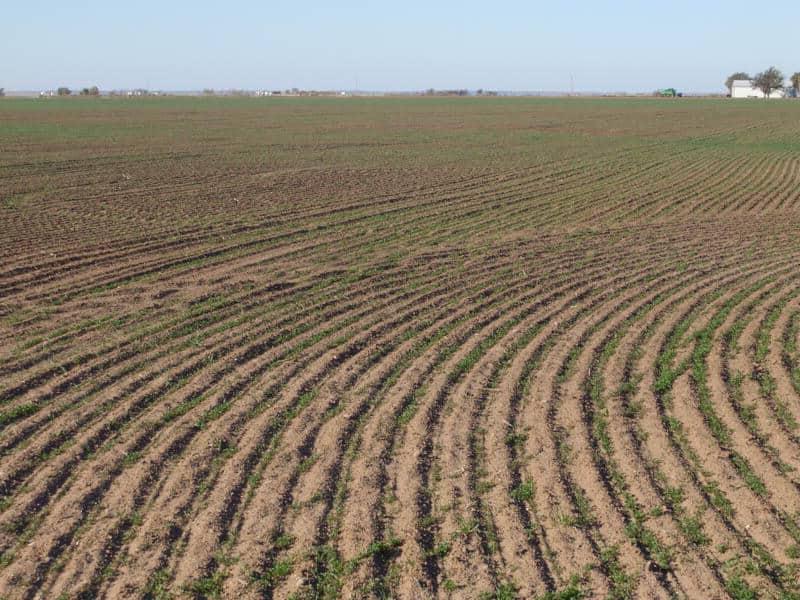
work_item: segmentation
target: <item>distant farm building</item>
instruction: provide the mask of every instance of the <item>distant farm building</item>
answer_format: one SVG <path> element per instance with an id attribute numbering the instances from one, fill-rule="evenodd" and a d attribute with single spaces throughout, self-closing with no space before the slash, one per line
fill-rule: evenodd
<path id="1" fill-rule="evenodd" d="M 758 88 L 754 86 L 752 81 L 748 80 L 735 80 L 732 85 L 731 92 L 731 98 L 757 98 L 761 99 L 765 98 L 765 94 Z M 770 98 L 783 98 L 785 94 L 783 90 L 774 90 L 770 96 Z"/>

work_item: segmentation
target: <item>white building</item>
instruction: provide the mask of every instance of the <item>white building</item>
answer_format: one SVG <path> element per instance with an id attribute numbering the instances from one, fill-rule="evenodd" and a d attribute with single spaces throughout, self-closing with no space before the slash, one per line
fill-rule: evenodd
<path id="1" fill-rule="evenodd" d="M 762 99 L 765 97 L 764 93 L 753 85 L 752 81 L 748 80 L 736 80 L 732 82 L 731 97 L 734 98 L 758 98 Z M 786 93 L 782 90 L 774 90 L 770 96 L 770 98 L 783 98 Z"/>

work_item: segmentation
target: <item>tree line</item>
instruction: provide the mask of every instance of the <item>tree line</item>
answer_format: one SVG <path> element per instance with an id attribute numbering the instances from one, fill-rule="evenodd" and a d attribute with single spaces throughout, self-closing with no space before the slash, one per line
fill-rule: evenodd
<path id="1" fill-rule="evenodd" d="M 100 94 L 99 88 L 96 86 L 89 87 L 83 88 L 79 91 L 79 95 L 84 96 L 99 96 Z M 73 92 L 70 88 L 66 87 L 59 87 L 57 90 L 57 96 L 69 96 L 73 94 Z"/>
<path id="2" fill-rule="evenodd" d="M 733 82 L 737 80 L 748 80 L 752 82 L 753 86 L 760 90 L 768 97 L 774 92 L 785 88 L 785 76 L 780 70 L 773 66 L 759 73 L 752 77 L 748 74 L 744 72 L 738 72 L 734 73 L 727 78 L 725 84 L 730 94 L 732 94 Z M 790 78 L 791 84 L 790 89 L 794 89 L 797 94 L 800 94 L 800 72 L 796 72 Z"/>

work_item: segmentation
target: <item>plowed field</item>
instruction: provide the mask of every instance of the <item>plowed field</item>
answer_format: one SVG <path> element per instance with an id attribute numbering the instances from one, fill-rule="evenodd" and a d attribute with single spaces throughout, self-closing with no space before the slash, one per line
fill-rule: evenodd
<path id="1" fill-rule="evenodd" d="M 508 99 L 187 99 L 2 101 L 0 108 L 0 596 L 7 598 L 92 598 L 798 598 L 800 590 L 800 101 Z"/>

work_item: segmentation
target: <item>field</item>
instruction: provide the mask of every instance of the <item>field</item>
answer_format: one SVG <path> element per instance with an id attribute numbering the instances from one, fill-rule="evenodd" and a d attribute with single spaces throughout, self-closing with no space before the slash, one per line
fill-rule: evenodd
<path id="1" fill-rule="evenodd" d="M 800 598 L 800 103 L 787 101 L 472 98 L 90 99 L 0 101 L 0 596 L 7 598 L 551 598 Z"/>

